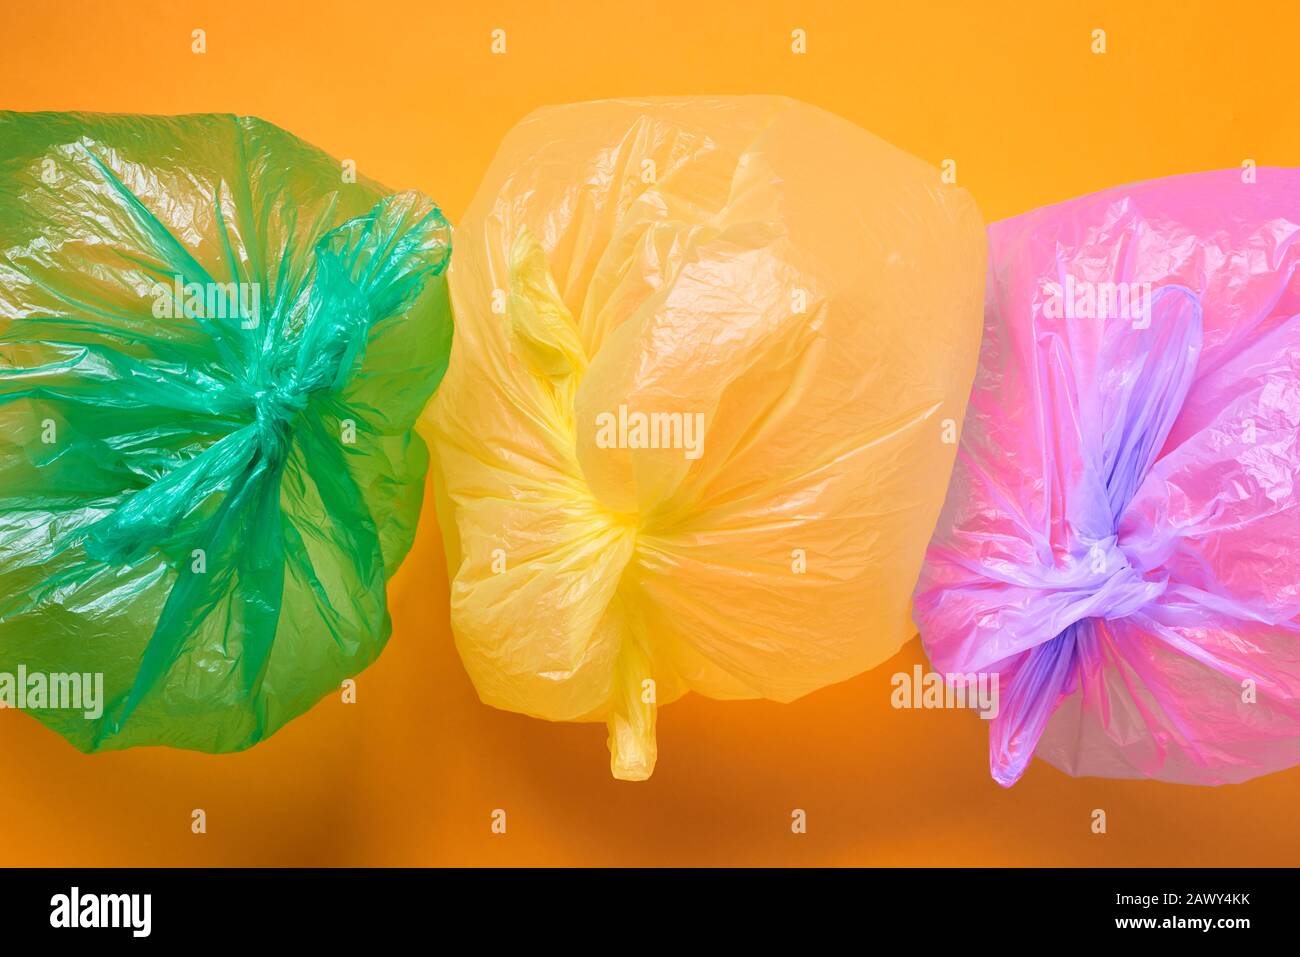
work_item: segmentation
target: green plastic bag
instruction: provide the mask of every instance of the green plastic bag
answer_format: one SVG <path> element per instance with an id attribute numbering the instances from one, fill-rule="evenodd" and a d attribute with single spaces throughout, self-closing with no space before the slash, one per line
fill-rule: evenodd
<path id="1" fill-rule="evenodd" d="M 412 424 L 446 369 L 452 330 L 444 274 L 450 252 L 450 228 L 435 205 L 415 193 L 393 195 L 307 144 L 261 120 L 225 115 L 162 117 L 0 113 L 0 705 L 25 708 L 80 749 L 92 751 L 150 744 L 217 752 L 244 749 L 274 732 L 377 658 L 390 631 L 384 587 L 413 542 L 428 461 Z"/>

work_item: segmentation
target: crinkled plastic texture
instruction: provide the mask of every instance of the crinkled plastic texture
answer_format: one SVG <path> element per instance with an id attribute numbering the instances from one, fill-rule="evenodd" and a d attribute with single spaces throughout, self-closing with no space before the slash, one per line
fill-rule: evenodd
<path id="1" fill-rule="evenodd" d="M 224 115 L 153 117 L 0 113 L 0 620 L 0 672 L 104 674 L 103 715 L 47 707 L 34 715 L 84 751 L 157 744 L 214 752 L 242 749 L 266 737 L 375 659 L 390 632 L 384 588 L 413 541 L 429 457 L 412 424 L 445 369 L 452 334 L 444 271 L 449 255 L 449 227 L 435 206 L 416 194 L 393 195 L 365 179 L 346 184 L 338 161 L 263 121 Z"/>
<path id="2" fill-rule="evenodd" d="M 539 110 L 509 133 L 458 231 L 450 284 L 458 331 L 449 374 L 430 407 L 436 492 L 451 576 L 452 621 L 460 655 L 485 703 L 547 719 L 606 722 L 614 777 L 643 780 L 655 767 L 655 709 L 692 690 L 717 698 L 793 699 L 881 662 L 910 637 L 909 598 L 956 452 L 942 433 L 962 416 L 978 348 L 986 240 L 978 210 L 966 193 L 942 183 L 938 171 L 837 117 L 785 98 L 744 97 L 605 101 Z M 637 416 L 658 415 L 657 441 L 637 431 Z"/>
<path id="3" fill-rule="evenodd" d="M 934 666 L 948 674 L 998 674 L 1000 702 L 990 729 L 990 762 L 994 779 L 1007 786 L 1019 778 L 1035 752 L 1068 773 L 1206 784 L 1240 781 L 1300 762 L 1300 441 L 1300 170 L 1260 169 L 1251 183 L 1238 170 L 1190 175 L 1114 189 L 1029 213 L 991 226 L 986 328 L 979 369 L 949 494 L 917 591 L 914 612 Z"/>

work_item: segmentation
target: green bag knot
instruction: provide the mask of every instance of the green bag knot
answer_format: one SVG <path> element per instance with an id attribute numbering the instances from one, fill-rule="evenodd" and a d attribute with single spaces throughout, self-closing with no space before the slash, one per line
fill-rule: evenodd
<path id="1" fill-rule="evenodd" d="M 279 464 L 287 453 L 294 419 L 306 408 L 308 396 L 291 381 L 256 391 L 253 396 L 253 403 L 260 453 L 271 465 Z"/>
<path id="2" fill-rule="evenodd" d="M 257 384 L 246 393 L 251 421 L 128 496 L 113 512 L 86 530 L 85 547 L 90 558 L 116 565 L 134 563 L 173 537 L 183 520 L 218 493 L 239 502 L 251 501 L 258 483 L 276 480 L 292 446 L 294 422 L 306 409 L 313 394 L 338 392 L 364 355 L 367 339 L 376 324 L 405 309 L 430 279 L 444 272 L 449 254 L 449 227 L 438 209 L 412 193 L 383 199 L 370 213 L 352 220 L 322 237 L 315 247 L 317 269 L 304 324 L 272 347 L 269 367 L 249 375 Z M 280 329 L 279 317 L 272 315 L 269 329 Z"/>

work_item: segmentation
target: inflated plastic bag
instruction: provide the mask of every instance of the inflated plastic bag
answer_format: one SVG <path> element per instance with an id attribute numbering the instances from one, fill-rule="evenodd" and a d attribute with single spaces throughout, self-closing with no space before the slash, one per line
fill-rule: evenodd
<path id="1" fill-rule="evenodd" d="M 450 283 L 458 333 L 447 377 L 430 407 L 436 496 L 448 554 L 453 628 L 461 657 L 486 704 L 549 719 L 607 722 L 614 777 L 643 780 L 655 767 L 655 709 L 692 689 L 713 697 L 792 699 L 879 663 L 912 635 L 908 600 L 951 468 L 955 434 L 975 366 L 986 242 L 976 205 L 931 168 L 833 115 L 783 98 L 744 97 L 597 102 L 539 110 L 509 133 L 459 229 Z"/>
<path id="2" fill-rule="evenodd" d="M 449 227 L 435 206 L 416 194 L 397 195 L 348 174 L 325 154 L 261 120 L 215 115 L 164 118 L 63 114 L 0 115 L 0 705 L 24 707 L 84 751 L 159 743 L 213 752 L 244 748 L 267 736 L 375 659 L 390 632 L 384 586 L 413 541 L 428 454 L 411 427 L 445 368 L 451 333 L 444 269 L 449 255 Z"/>
<path id="3" fill-rule="evenodd" d="M 1202 173 L 1124 187 L 1035 211 L 991 226 L 988 307 L 980 366 L 949 494 L 917 591 L 915 612 L 926 648 L 937 669 L 951 675 L 989 672 L 998 679 L 998 708 L 990 728 L 991 773 L 1004 786 L 1018 780 L 1035 751 L 1070 774 L 1149 778 L 1204 784 L 1240 781 L 1300 762 L 1300 244 L 1300 170 Z"/>

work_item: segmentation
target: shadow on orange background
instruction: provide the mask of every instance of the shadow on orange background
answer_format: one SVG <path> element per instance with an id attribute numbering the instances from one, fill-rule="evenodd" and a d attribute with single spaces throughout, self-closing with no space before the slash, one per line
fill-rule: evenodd
<path id="1" fill-rule="evenodd" d="M 433 509 L 427 506 L 416 547 L 389 588 L 395 632 L 382 659 L 360 677 L 357 705 L 330 698 L 253 751 L 220 757 L 153 749 L 84 757 L 23 714 L 0 711 L 0 864 L 14 865 L 818 864 L 1289 865 L 1300 861 L 1300 769 L 1221 789 L 1070 778 L 1040 762 L 1009 792 L 989 780 L 984 722 L 966 712 L 892 710 L 889 676 L 924 660 L 916 640 L 877 670 L 789 705 L 682 700 L 659 715 L 660 765 L 649 783 L 611 781 L 602 725 L 552 725 L 481 706 L 459 664 L 448 632 L 446 575 Z M 635 94 L 775 92 L 790 94 L 841 114 L 935 164 L 950 158 L 990 220 L 1113 184 L 1207 168 L 1296 163 L 1300 138 L 1293 92 L 1297 13 L 1280 4 L 1143 3 L 854 5 L 764 2 L 574 4 L 316 3 L 310 13 L 230 0 L 219 3 L 46 4 L 0 10 L 0 108 L 172 113 L 217 111 L 261 115 L 391 186 L 423 188 L 456 221 L 506 129 L 536 105 Z M 808 54 L 790 54 L 790 30 L 807 30 Z M 492 29 L 507 30 L 507 55 L 489 53 Z M 791 834 L 791 809 L 807 810 L 808 834 Z M 508 834 L 490 833 L 492 809 L 508 811 Z M 1108 53 L 1089 53 L 1092 29 L 1107 30 Z M 207 811 L 208 834 L 190 833 L 193 808 Z M 1107 811 L 1108 834 L 1090 832 L 1092 809 Z M 208 53 L 191 53 L 191 30 L 206 30 Z"/>

